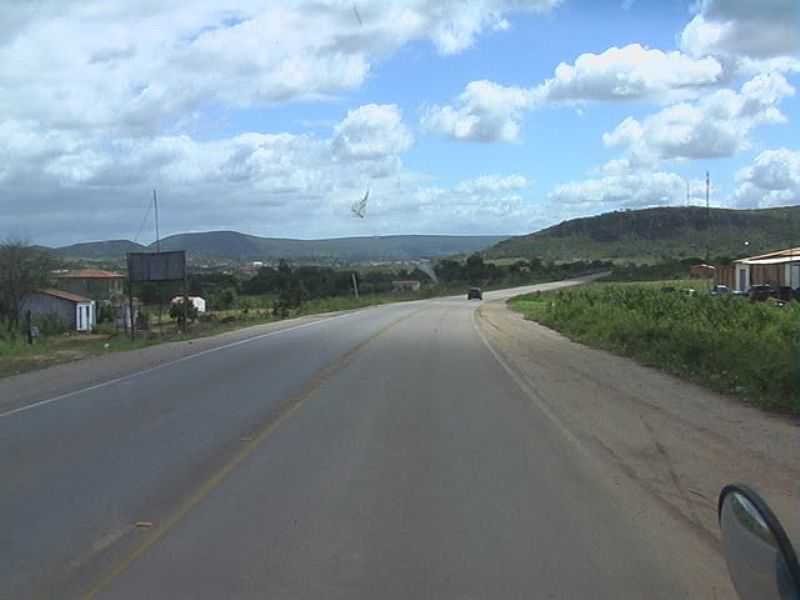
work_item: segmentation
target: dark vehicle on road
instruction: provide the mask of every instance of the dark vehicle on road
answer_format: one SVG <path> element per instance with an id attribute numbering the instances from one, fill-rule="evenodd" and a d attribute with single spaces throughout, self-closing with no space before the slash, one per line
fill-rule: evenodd
<path id="1" fill-rule="evenodd" d="M 763 302 L 772 297 L 776 297 L 776 291 L 770 284 L 757 284 L 750 287 L 747 293 L 749 299 L 753 302 Z"/>
<path id="2" fill-rule="evenodd" d="M 475 299 L 482 300 L 482 290 L 477 287 L 470 287 L 467 293 L 467 299 L 470 300 Z"/>

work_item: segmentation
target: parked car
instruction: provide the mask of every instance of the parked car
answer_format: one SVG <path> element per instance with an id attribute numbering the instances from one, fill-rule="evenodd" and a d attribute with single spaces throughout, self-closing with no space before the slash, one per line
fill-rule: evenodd
<path id="1" fill-rule="evenodd" d="M 711 295 L 726 295 L 731 293 L 730 288 L 726 285 L 722 284 L 718 284 L 713 287 L 711 291 Z"/>
<path id="2" fill-rule="evenodd" d="M 473 287 L 468 289 L 467 295 L 467 299 L 470 300 L 475 299 L 482 300 L 482 292 L 481 288 L 477 287 Z"/>
<path id="3" fill-rule="evenodd" d="M 770 284 L 757 284 L 749 287 L 747 294 L 749 299 L 753 302 L 764 302 L 769 298 L 778 296 L 776 291 Z"/>

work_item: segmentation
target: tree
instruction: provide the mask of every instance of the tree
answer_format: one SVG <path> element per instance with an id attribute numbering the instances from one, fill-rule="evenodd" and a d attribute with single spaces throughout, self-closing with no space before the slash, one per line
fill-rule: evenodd
<path id="1" fill-rule="evenodd" d="M 476 284 L 480 283 L 485 276 L 486 267 L 482 256 L 476 252 L 467 258 L 465 267 L 467 279 L 470 283 Z"/>
<path id="2" fill-rule="evenodd" d="M 8 239 L 0 243 L 0 317 L 6 320 L 9 332 L 19 325 L 19 320 L 23 299 L 37 289 L 48 286 L 51 271 L 54 266 L 54 262 L 50 254 L 21 240 Z"/>
<path id="3" fill-rule="evenodd" d="M 198 315 L 198 311 L 190 299 L 186 305 L 186 309 L 184 312 L 184 303 L 187 299 L 182 296 L 179 300 L 171 303 L 169 313 L 170 317 L 176 320 L 180 328 L 185 329 L 186 325 L 185 318 L 188 318 L 190 323 L 194 323 Z"/>

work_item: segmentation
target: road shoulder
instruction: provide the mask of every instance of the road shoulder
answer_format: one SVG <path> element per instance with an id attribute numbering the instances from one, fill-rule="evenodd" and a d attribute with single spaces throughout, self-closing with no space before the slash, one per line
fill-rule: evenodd
<path id="1" fill-rule="evenodd" d="M 527 385 L 558 422 L 592 454 L 603 459 L 692 525 L 717 539 L 716 498 L 723 485 L 735 481 L 746 482 L 761 491 L 797 539 L 800 534 L 800 517 L 796 508 L 800 492 L 800 428 L 795 420 L 767 414 L 731 399 L 605 351 L 587 348 L 508 309 L 503 302 L 484 302 L 476 313 L 476 322 L 489 343 Z"/>

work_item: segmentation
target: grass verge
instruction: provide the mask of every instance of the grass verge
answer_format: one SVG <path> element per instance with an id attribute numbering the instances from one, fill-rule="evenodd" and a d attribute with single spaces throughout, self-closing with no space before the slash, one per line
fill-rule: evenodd
<path id="1" fill-rule="evenodd" d="M 0 377 L 6 377 L 78 360 L 115 352 L 133 350 L 167 342 L 188 340 L 215 335 L 251 326 L 278 321 L 269 309 L 247 308 L 206 313 L 203 318 L 191 324 L 188 333 L 179 331 L 176 322 L 163 315 L 161 323 L 154 315 L 149 331 L 137 332 L 136 340 L 131 340 L 127 335 L 102 325 L 95 334 L 81 334 L 73 333 L 42 336 L 32 345 L 27 344 L 24 336 L 18 335 L 13 338 L 0 338 Z M 340 297 L 313 299 L 290 311 L 289 318 L 300 316 L 355 309 L 394 302 L 417 299 L 421 296 L 391 295 L 368 295 L 357 299 L 350 297 Z"/>
<path id="2" fill-rule="evenodd" d="M 751 303 L 740 297 L 713 296 L 699 292 L 695 295 L 661 292 L 661 285 L 617 284 L 597 283 L 585 287 L 514 297 L 508 304 L 529 319 L 561 332 L 576 341 L 615 352 L 725 393 L 732 393 L 762 408 L 800 415 L 800 304 L 794 303 L 781 308 L 765 303 Z"/>

